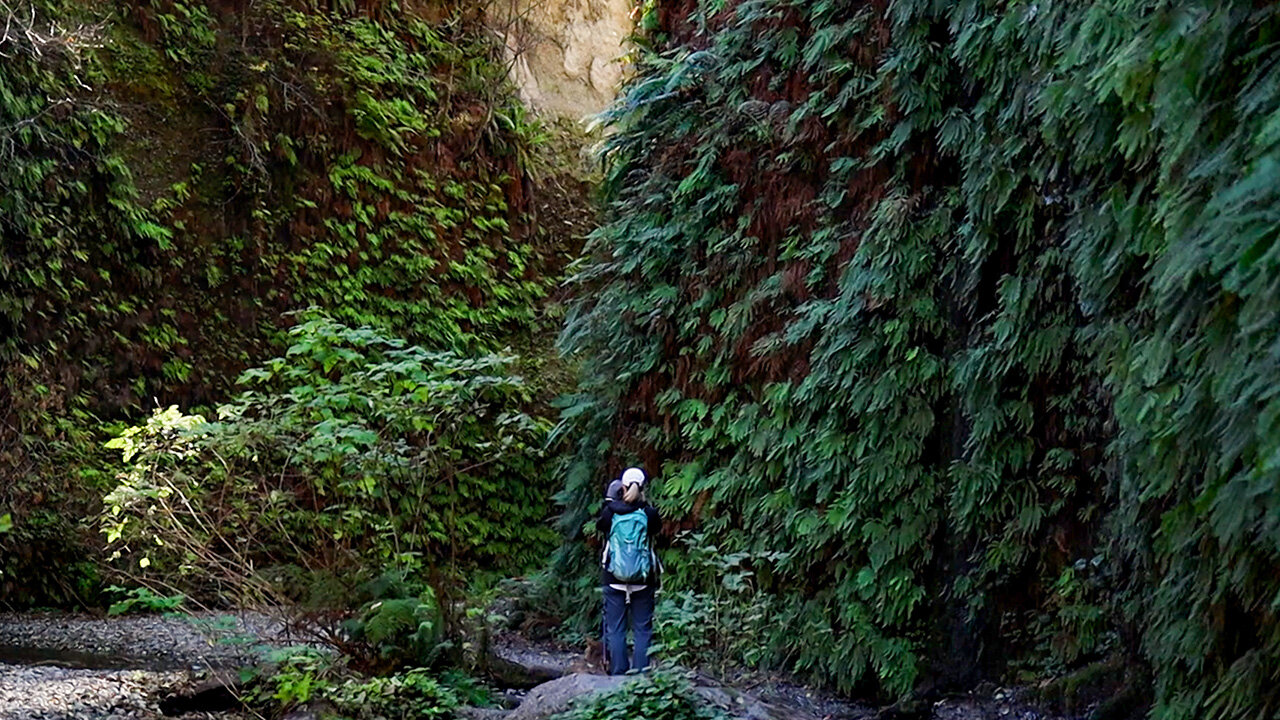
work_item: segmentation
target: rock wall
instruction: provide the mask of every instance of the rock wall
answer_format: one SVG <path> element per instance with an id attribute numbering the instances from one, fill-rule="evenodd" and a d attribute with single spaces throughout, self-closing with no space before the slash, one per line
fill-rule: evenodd
<path id="1" fill-rule="evenodd" d="M 601 112 L 613 98 L 623 76 L 626 39 L 632 31 L 632 0 L 512 0 L 505 17 L 499 19 L 499 31 L 505 39 L 512 76 L 524 101 L 541 112 L 577 119 Z"/>

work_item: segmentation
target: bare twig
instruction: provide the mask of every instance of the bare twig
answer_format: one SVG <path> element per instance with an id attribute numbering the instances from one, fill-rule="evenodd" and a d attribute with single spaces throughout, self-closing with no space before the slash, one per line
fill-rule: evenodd
<path id="1" fill-rule="evenodd" d="M 102 35 L 106 20 L 95 23 L 82 23 L 73 27 L 66 27 L 53 20 L 38 22 L 34 5 L 16 6 L 8 0 L 0 0 L 0 16 L 3 20 L 3 29 L 0 33 L 0 57 L 11 58 L 23 53 L 40 59 L 48 55 L 60 55 L 71 60 L 77 69 L 81 66 L 83 50 L 102 47 Z"/>
<path id="2" fill-rule="evenodd" d="M 95 23 L 82 23 L 72 27 L 65 26 L 54 20 L 46 20 L 38 16 L 34 5 L 28 2 L 19 4 L 9 0 L 0 0 L 0 63 L 22 57 L 41 63 L 69 63 L 73 70 L 78 71 L 83 65 L 85 51 L 103 46 L 103 33 L 107 20 Z M 17 135 L 24 130 L 34 133 L 43 140 L 60 138 L 39 122 L 46 115 L 74 104 L 80 99 L 68 95 L 63 97 L 48 98 L 45 106 L 33 115 L 0 127 L 0 159 L 11 158 L 16 152 L 19 144 Z M 68 75 L 80 90 L 93 91 L 76 71 Z"/>

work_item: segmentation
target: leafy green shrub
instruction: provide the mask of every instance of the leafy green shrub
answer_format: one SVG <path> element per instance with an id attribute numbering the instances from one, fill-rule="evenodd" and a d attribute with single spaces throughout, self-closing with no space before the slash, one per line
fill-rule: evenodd
<path id="1" fill-rule="evenodd" d="M 440 607 L 432 595 L 410 598 L 391 598 L 372 602 L 360 610 L 345 626 L 351 644 L 344 647 L 344 651 L 365 667 L 398 667 L 406 665 L 429 666 L 437 659 L 444 647 L 444 619 Z"/>
<path id="2" fill-rule="evenodd" d="M 555 716 L 554 720 L 620 720 L 626 718 L 643 718 L 647 720 L 725 720 L 722 712 L 699 698 L 685 675 L 669 671 L 656 671 L 643 674 L 625 683 L 615 690 L 578 700 L 570 710 Z"/>
<path id="3" fill-rule="evenodd" d="M 785 559 L 785 553 L 767 552 L 754 555 L 744 552 L 724 554 L 702 534 L 689 534 L 684 537 L 678 552 L 665 553 L 663 589 L 655 609 L 656 644 L 651 652 L 669 662 L 688 667 L 713 668 L 725 673 L 730 664 L 758 668 L 776 660 L 770 637 L 778 600 L 758 587 L 755 568 L 766 569 Z"/>
<path id="4" fill-rule="evenodd" d="M 281 714 L 301 705 L 311 705 L 322 709 L 323 716 L 337 720 L 417 720 L 421 718 L 451 718 L 461 703 L 455 687 L 461 688 L 469 698 L 481 695 L 474 680 L 456 673 L 438 676 L 424 669 L 414 669 L 402 673 L 378 677 L 355 675 L 346 670 L 344 660 L 311 648 L 299 647 L 276 651 L 269 658 L 275 665 L 254 682 L 247 700 L 254 706 L 270 715 Z"/>
<path id="5" fill-rule="evenodd" d="M 106 591 L 122 597 L 110 605 L 107 615 L 112 616 L 137 612 L 146 613 L 166 612 L 176 610 L 185 603 L 186 597 L 181 593 L 168 596 L 159 595 L 145 587 L 140 587 L 128 589 L 118 586 L 110 586 Z"/>
<path id="6" fill-rule="evenodd" d="M 460 704 L 453 690 L 425 670 L 412 670 L 402 674 L 361 680 L 349 680 L 330 689 L 323 697 L 334 705 L 338 717 L 351 720 L 405 720 L 451 718 Z"/>
<path id="7" fill-rule="evenodd" d="M 131 574 L 160 574 L 176 584 L 204 594 L 262 589 L 265 580 L 254 568 L 293 564 L 346 572 L 351 585 L 393 568 L 445 584 L 471 566 L 516 569 L 536 561 L 547 548 L 551 530 L 542 524 L 549 503 L 538 463 L 544 426 L 518 410 L 528 397 L 520 379 L 503 373 L 507 358 L 433 353 L 367 329 L 353 329 L 317 315 L 291 329 L 293 341 L 286 355 L 245 372 L 240 381 L 248 388 L 219 410 L 217 422 L 169 409 L 157 412 L 143 425 L 127 429 L 109 445 L 121 449 L 126 465 L 117 486 L 105 496 L 101 525 L 120 568 Z"/>

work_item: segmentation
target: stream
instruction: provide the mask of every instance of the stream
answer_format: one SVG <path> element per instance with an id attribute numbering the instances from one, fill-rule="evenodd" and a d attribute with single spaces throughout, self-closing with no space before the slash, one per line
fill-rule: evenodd
<path id="1" fill-rule="evenodd" d="M 122 655 L 106 655 L 69 649 L 45 648 L 10 645 L 0 645 L 0 665 L 40 667 L 39 666 L 57 667 L 76 670 L 139 670 L 153 672 L 174 672 L 188 669 L 184 664 L 165 658 L 153 658 Z"/>

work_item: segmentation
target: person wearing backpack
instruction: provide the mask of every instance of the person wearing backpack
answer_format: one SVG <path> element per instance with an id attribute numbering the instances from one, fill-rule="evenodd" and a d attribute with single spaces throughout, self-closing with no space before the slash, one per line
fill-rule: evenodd
<path id="1" fill-rule="evenodd" d="M 597 520 L 597 532 L 606 540 L 602 558 L 602 581 L 604 600 L 604 621 L 605 653 L 610 675 L 625 674 L 629 669 L 642 670 L 648 666 L 648 650 L 651 640 L 655 595 L 660 583 L 660 565 L 654 550 L 654 539 L 661 529 L 661 519 L 657 510 L 645 501 L 643 490 L 645 475 L 639 468 L 628 468 L 621 477 L 620 497 L 608 498 Z M 633 634 L 634 647 L 630 663 L 626 650 L 626 636 L 628 620 Z"/>

